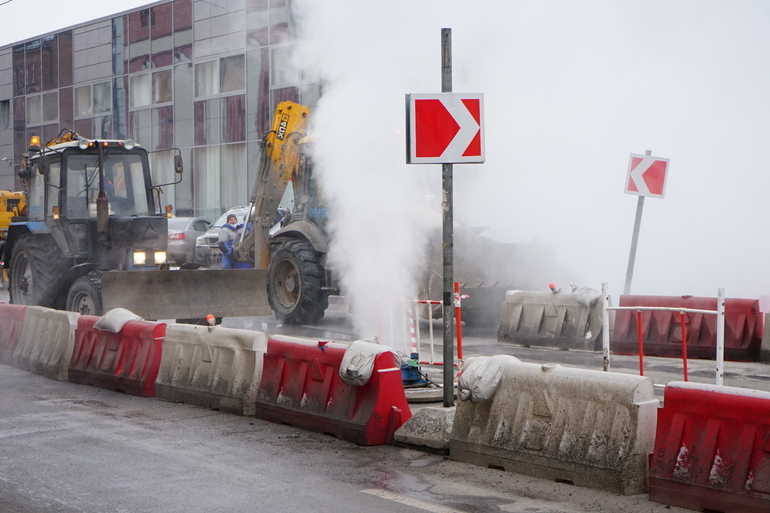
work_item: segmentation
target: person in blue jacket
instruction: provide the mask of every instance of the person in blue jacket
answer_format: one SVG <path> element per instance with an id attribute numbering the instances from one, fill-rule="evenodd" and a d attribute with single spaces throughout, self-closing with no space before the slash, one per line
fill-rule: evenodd
<path id="1" fill-rule="evenodd" d="M 227 218 L 225 225 L 220 229 L 218 245 L 220 250 L 223 254 L 222 259 L 222 265 L 223 269 L 234 269 L 237 263 L 232 252 L 233 244 L 235 240 L 237 231 L 240 227 L 238 224 L 237 217 L 231 214 Z"/>

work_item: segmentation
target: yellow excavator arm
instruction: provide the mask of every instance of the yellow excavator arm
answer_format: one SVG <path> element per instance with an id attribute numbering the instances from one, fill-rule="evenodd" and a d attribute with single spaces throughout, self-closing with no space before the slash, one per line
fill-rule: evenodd
<path id="1" fill-rule="evenodd" d="M 310 116 L 310 109 L 294 102 L 282 102 L 277 107 L 270 131 L 264 137 L 259 167 L 250 198 L 250 209 L 246 219 L 243 237 L 234 246 L 233 251 L 237 260 L 244 262 L 253 262 L 255 268 L 266 269 L 269 265 L 270 256 L 269 241 L 269 232 L 272 221 L 279 206 L 287 185 L 297 171 L 300 164 L 300 141 L 306 134 Z"/>

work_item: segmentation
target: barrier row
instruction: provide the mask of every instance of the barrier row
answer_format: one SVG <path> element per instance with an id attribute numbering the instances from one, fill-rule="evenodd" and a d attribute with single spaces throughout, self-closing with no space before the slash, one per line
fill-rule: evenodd
<path id="1" fill-rule="evenodd" d="M 449 441 L 450 457 L 454 460 L 627 494 L 649 492 L 650 501 L 701 511 L 719 511 L 725 513 L 756 513 L 770 511 L 770 393 L 739 388 L 679 382 L 668 383 L 664 391 L 664 407 L 659 409 L 649 377 L 524 363 L 509 355 L 467 359 L 458 381 L 460 396 Z"/>
<path id="2" fill-rule="evenodd" d="M 672 382 L 665 389 L 664 406 L 661 410 L 648 377 L 526 363 L 509 356 L 468 358 L 459 377 L 460 396 L 449 441 L 451 459 L 627 494 L 649 492 L 652 501 L 699 510 L 706 508 L 730 513 L 770 511 L 770 393 L 728 387 Z M 153 396 L 244 414 L 253 404 L 256 417 L 330 434 L 361 444 L 388 443 L 399 428 L 407 428 L 411 414 L 400 382 L 399 361 L 388 349 L 361 341 L 357 346 L 268 336 L 263 333 L 128 320 L 116 333 L 97 328 L 98 318 L 41 308 L 0 305 L 0 355 L 12 365 L 56 379 L 67 379 L 137 395 Z"/>
<path id="3" fill-rule="evenodd" d="M 400 360 L 381 346 L 365 342 L 351 352 L 346 345 L 311 342 L 306 340 L 270 338 L 264 333 L 229 328 L 166 324 L 141 320 L 129 312 L 114 310 L 102 317 L 90 316 L 38 307 L 0 304 L 0 362 L 49 377 L 144 397 L 196 405 L 236 414 L 249 415 L 326 433 L 361 444 L 370 445 L 390 442 L 394 433 L 411 415 L 401 383 Z M 345 382 L 345 371 L 356 374 L 352 383 Z M 346 362 L 345 355 L 358 358 Z"/>
<path id="4" fill-rule="evenodd" d="M 498 342 L 502 344 L 597 351 L 602 349 L 603 328 L 601 293 L 584 287 L 575 287 L 572 293 L 555 290 L 550 292 L 508 291 L 502 307 L 502 316 L 498 331 Z M 717 298 L 682 296 L 651 296 L 623 295 L 618 302 L 620 307 L 668 308 L 675 310 L 643 311 L 641 317 L 641 328 L 644 356 L 682 357 L 682 323 L 677 309 L 692 310 L 684 313 L 688 357 L 692 358 L 715 359 L 717 350 L 717 316 L 702 313 L 717 310 Z M 760 361 L 764 321 L 758 300 L 729 298 L 724 301 L 724 359 L 731 361 Z M 612 354 L 639 354 L 639 323 L 636 311 L 616 310 L 612 329 L 607 328 Z M 770 355 L 770 349 L 764 349 Z"/>

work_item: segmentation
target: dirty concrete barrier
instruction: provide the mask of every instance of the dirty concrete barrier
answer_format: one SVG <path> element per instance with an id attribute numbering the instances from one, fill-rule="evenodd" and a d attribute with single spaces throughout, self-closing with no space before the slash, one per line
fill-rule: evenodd
<path id="1" fill-rule="evenodd" d="M 185 325 L 169 325 L 166 329 L 160 366 L 155 385 L 155 396 L 162 400 L 192 404 L 235 414 L 253 416 L 255 409 L 255 400 L 262 374 L 263 355 L 267 347 L 267 334 L 260 332 L 228 328 Z"/>
<path id="2" fill-rule="evenodd" d="M 68 380 L 68 369 L 74 345 L 76 328 L 80 314 L 33 306 L 29 306 L 25 309 L 23 326 L 20 337 L 13 354 L 13 366 L 57 380 L 64 381 Z"/>
<path id="3" fill-rule="evenodd" d="M 450 456 L 453 460 L 625 494 L 643 493 L 647 488 L 648 458 L 654 447 L 656 419 L 659 402 L 654 396 L 653 382 L 648 378 L 624 374 L 561 367 L 554 364 L 539 365 L 521 362 L 509 356 L 509 361 L 500 366 L 501 373 L 491 394 L 487 391 L 483 396 L 489 399 L 473 402 L 472 396 L 458 402 L 450 442 Z"/>

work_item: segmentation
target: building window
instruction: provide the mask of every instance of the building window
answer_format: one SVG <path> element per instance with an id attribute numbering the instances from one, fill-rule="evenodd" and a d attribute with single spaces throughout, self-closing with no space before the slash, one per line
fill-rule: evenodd
<path id="1" fill-rule="evenodd" d="M 42 123 L 42 99 L 40 95 L 27 97 L 27 104 L 26 108 L 27 116 L 27 125 L 38 125 Z"/>
<path id="2" fill-rule="evenodd" d="M 6 129 L 10 128 L 10 100 L 4 100 L 0 102 L 0 130 Z"/>
<path id="3" fill-rule="evenodd" d="M 196 98 L 213 96 L 219 93 L 219 74 L 218 67 L 219 61 L 212 61 L 195 65 L 195 94 Z"/>
<path id="4" fill-rule="evenodd" d="M 105 113 L 111 111 L 112 101 L 112 94 L 110 81 L 93 85 L 93 91 L 92 95 L 93 99 L 93 114 L 99 114 Z"/>
<path id="5" fill-rule="evenodd" d="M 79 118 L 91 116 L 93 112 L 92 105 L 91 86 L 78 87 L 74 89 L 75 101 L 75 117 Z"/>
<path id="6" fill-rule="evenodd" d="M 214 96 L 221 94 L 243 91 L 245 87 L 245 55 L 241 54 L 236 56 L 225 57 L 218 60 L 203 63 L 195 65 L 195 94 L 196 98 L 202 98 Z"/>
<path id="7" fill-rule="evenodd" d="M 297 85 L 300 81 L 299 71 L 293 63 L 293 58 L 294 46 L 284 46 L 271 49 L 271 70 L 272 86 L 277 88 Z"/>
<path id="8" fill-rule="evenodd" d="M 245 56 L 242 54 L 234 56 L 222 58 L 220 64 L 220 89 L 221 93 L 227 93 L 245 90 Z"/>
<path id="9" fill-rule="evenodd" d="M 79 87 L 74 89 L 75 101 L 75 118 L 80 118 L 89 117 L 95 114 L 102 114 L 112 111 L 112 95 L 110 82 L 103 82 L 101 83 Z"/>
<path id="10" fill-rule="evenodd" d="M 153 73 L 134 76 L 130 77 L 130 108 L 135 109 L 160 104 L 173 102 L 173 81 L 171 69 Z"/>
<path id="11" fill-rule="evenodd" d="M 130 106 L 132 109 L 151 105 L 152 94 L 151 83 L 151 76 L 148 74 L 144 74 L 131 77 L 129 86 L 130 96 Z"/>
<path id="12" fill-rule="evenodd" d="M 42 95 L 42 106 L 43 122 L 45 123 L 57 121 L 59 119 L 58 110 L 59 101 L 58 96 L 58 92 L 53 92 Z"/>
<path id="13" fill-rule="evenodd" d="M 172 101 L 172 74 L 171 70 L 164 71 L 153 73 L 152 78 L 152 98 L 153 104 L 167 103 Z"/>

